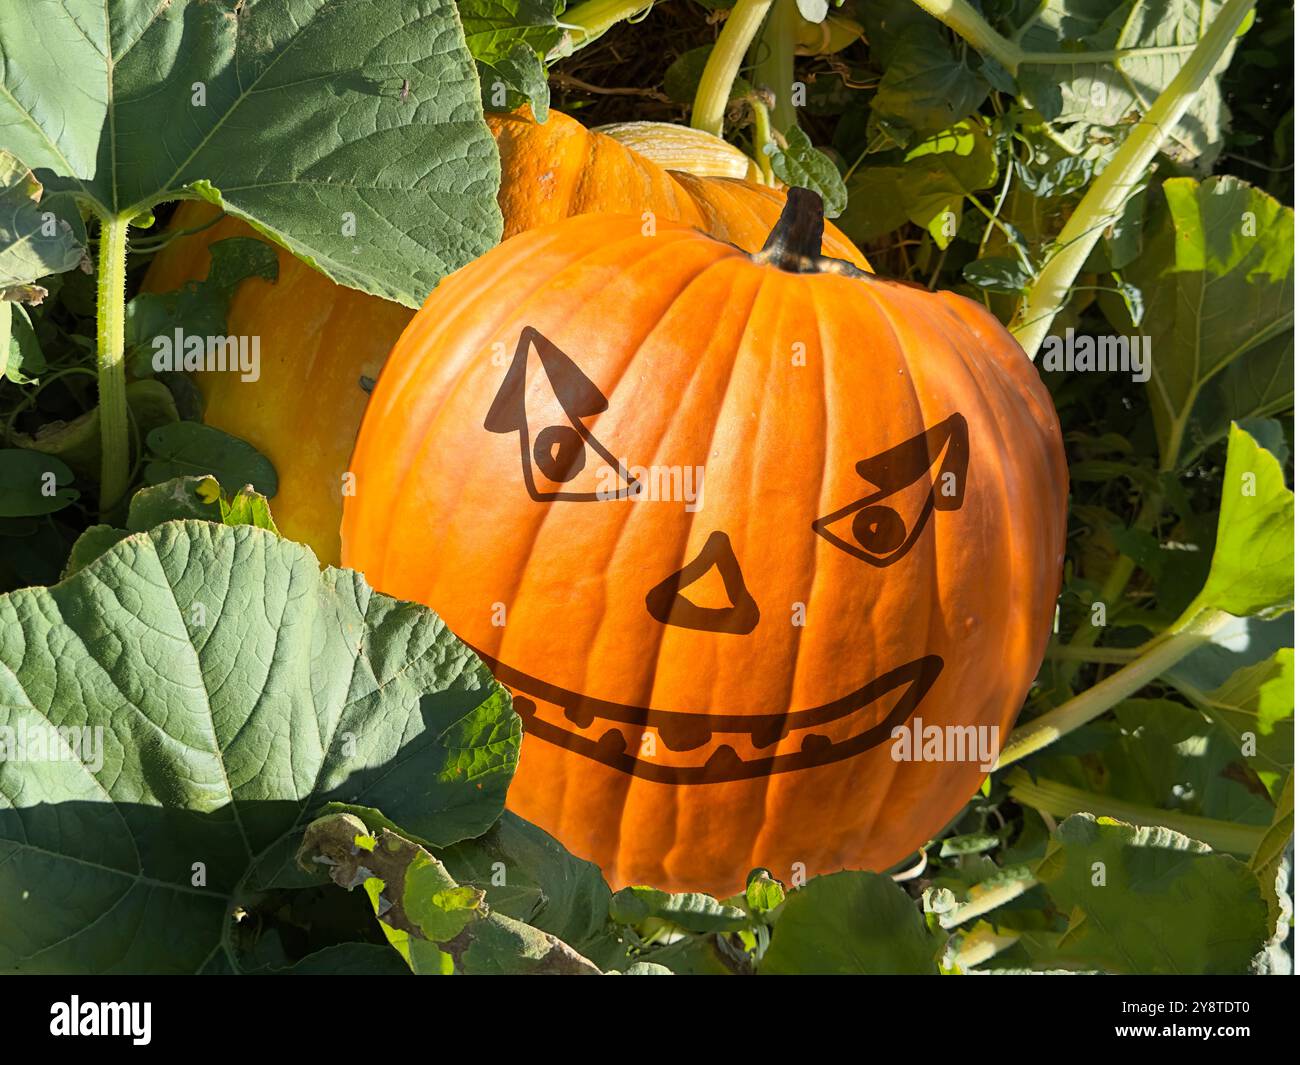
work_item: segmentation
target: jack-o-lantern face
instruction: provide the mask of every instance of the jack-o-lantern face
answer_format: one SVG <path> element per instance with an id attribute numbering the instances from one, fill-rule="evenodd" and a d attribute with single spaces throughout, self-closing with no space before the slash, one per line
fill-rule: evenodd
<path id="1" fill-rule="evenodd" d="M 857 755 L 882 743 L 914 714 L 944 666 L 941 656 L 929 653 L 875 676 L 853 690 L 815 706 L 764 713 L 730 713 L 708 708 L 663 708 L 609 700 L 565 688 L 484 653 L 497 676 L 517 692 L 515 706 L 531 735 L 620 771 L 667 784 L 709 784 L 807 769 Z M 646 480 L 635 475 L 601 443 L 588 423 L 609 408 L 608 400 L 572 357 L 530 325 L 522 330 L 510 365 L 483 423 L 487 432 L 518 435 L 522 487 L 534 502 L 634 504 L 648 489 Z M 965 418 L 957 415 L 855 464 L 866 495 L 808 523 L 808 531 L 872 566 L 885 567 L 900 560 L 916 543 L 933 512 L 959 509 L 964 498 L 969 450 Z M 712 529 L 689 563 L 650 585 L 642 597 L 649 617 L 664 625 L 741 637 L 752 636 L 763 615 L 725 529 Z M 702 605 L 690 599 L 691 588 L 712 578 L 721 584 L 719 605 Z M 682 757 L 670 760 L 658 757 L 659 746 Z M 793 737 L 794 748 L 778 752 L 778 742 Z M 655 757 L 639 757 L 638 749 L 654 752 Z"/>
<path id="2" fill-rule="evenodd" d="M 512 691 L 527 734 L 507 805 L 601 867 L 611 882 L 730 893 L 760 864 L 782 875 L 890 866 L 939 831 L 979 787 L 989 746 L 933 760 L 895 737 L 924 725 L 1003 737 L 1038 667 L 1054 607 L 1064 535 L 1065 469 L 1056 417 L 1029 361 L 991 315 L 964 298 L 896 285 L 823 260 L 744 252 L 677 225 L 647 237 L 636 218 L 582 217 L 514 238 L 441 284 L 394 349 L 372 398 L 353 460 L 357 494 L 345 500 L 344 559 L 384 592 L 430 604 Z"/>

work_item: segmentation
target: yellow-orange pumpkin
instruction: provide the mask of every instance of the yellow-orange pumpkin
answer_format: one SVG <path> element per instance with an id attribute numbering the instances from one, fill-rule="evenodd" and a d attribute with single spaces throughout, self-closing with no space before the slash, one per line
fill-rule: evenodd
<path id="1" fill-rule="evenodd" d="M 507 805 L 601 867 L 612 882 L 733 893 L 755 865 L 784 878 L 848 868 L 884 868 L 906 857 L 954 817 L 984 777 L 966 725 L 1004 740 L 1038 668 L 1053 615 L 1063 554 L 1067 477 L 1060 429 L 1048 395 L 1023 351 L 989 312 L 962 296 L 893 283 L 818 256 L 821 215 L 797 189 L 769 248 L 754 256 L 684 226 L 665 224 L 647 238 L 636 219 L 586 215 L 520 235 L 443 281 L 394 347 L 369 405 L 352 462 L 358 493 L 344 502 L 343 559 L 384 592 L 430 604 L 514 692 L 527 737 Z M 894 737 L 926 738 L 934 725 L 951 745 L 938 751 Z"/>
<path id="2" fill-rule="evenodd" d="M 323 562 L 338 563 L 343 474 L 368 397 L 359 381 L 376 378 L 387 354 L 414 312 L 334 283 L 281 249 L 279 282 L 248 281 L 237 291 L 227 322 L 231 334 L 260 335 L 261 377 L 250 384 L 229 373 L 196 374 L 208 423 L 253 443 L 271 459 L 279 475 L 279 492 L 272 505 L 278 525 L 287 536 L 307 542 Z M 686 222 L 749 250 L 758 249 L 784 203 L 784 192 L 743 181 L 674 172 L 555 111 L 544 125 L 518 115 L 489 115 L 502 159 L 501 205 L 505 237 L 581 212 L 654 214 L 658 220 Z M 232 217 L 168 246 L 154 259 L 144 285 L 148 291 L 168 291 L 207 274 L 210 243 L 232 236 L 257 236 L 251 228 Z M 176 213 L 174 228 L 194 228 L 214 217 L 215 207 L 188 202 Z M 825 252 L 867 266 L 856 246 L 833 229 L 826 235 Z M 684 137 L 664 133 L 667 156 L 680 163 Z M 702 165 L 717 165 L 713 152 L 700 153 Z M 655 138 L 644 134 L 638 143 L 651 149 Z"/>

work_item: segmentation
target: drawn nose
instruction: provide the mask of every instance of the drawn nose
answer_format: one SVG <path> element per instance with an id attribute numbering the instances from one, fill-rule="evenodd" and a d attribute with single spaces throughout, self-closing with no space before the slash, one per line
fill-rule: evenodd
<path id="1" fill-rule="evenodd" d="M 648 612 L 660 623 L 705 631 L 748 635 L 757 625 L 761 616 L 757 604 L 745 585 L 741 567 L 727 535 L 714 530 L 692 562 L 656 585 L 647 593 L 645 601 Z M 709 581 L 716 584 L 720 580 L 727 605 L 719 606 L 702 606 L 684 593 Z"/>

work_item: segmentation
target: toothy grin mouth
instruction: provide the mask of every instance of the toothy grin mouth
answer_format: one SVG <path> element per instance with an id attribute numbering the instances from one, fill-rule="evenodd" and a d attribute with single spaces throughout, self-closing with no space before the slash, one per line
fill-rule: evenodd
<path id="1" fill-rule="evenodd" d="M 928 655 L 891 670 L 838 699 L 810 709 L 763 715 L 727 714 L 645 708 L 599 699 L 543 682 L 477 651 L 496 677 L 515 691 L 514 706 L 528 734 L 633 776 L 666 784 L 704 784 L 741 780 L 816 767 L 858 755 L 889 739 L 892 731 L 912 716 L 944 667 L 940 656 Z M 764 752 L 786 738 L 805 732 L 798 750 Z M 885 715 L 868 713 L 869 707 L 901 691 L 901 695 Z M 861 732 L 854 729 L 865 718 L 871 721 Z M 731 742 L 718 741 L 719 734 L 735 737 Z"/>

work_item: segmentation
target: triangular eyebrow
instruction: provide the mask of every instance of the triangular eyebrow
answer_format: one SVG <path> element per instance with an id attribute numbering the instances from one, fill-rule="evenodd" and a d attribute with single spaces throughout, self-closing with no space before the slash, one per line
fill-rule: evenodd
<path id="1" fill-rule="evenodd" d="M 606 411 L 609 401 L 567 354 L 533 327 L 525 327 L 521 333 L 511 366 L 485 418 L 484 428 L 491 432 L 506 433 L 526 428 L 525 394 L 527 379 L 527 362 L 530 347 L 535 347 L 549 383 L 560 405 L 572 421 Z"/>
<path id="2" fill-rule="evenodd" d="M 965 418 L 958 412 L 946 419 L 886 451 L 857 463 L 854 468 L 860 477 L 879 488 L 881 497 L 910 485 L 928 470 L 939 455 L 943 454 L 942 472 L 956 474 L 957 488 L 955 496 L 945 497 L 941 505 L 936 499 L 938 509 L 955 509 L 960 506 L 965 484 L 969 453 L 968 429 Z"/>

